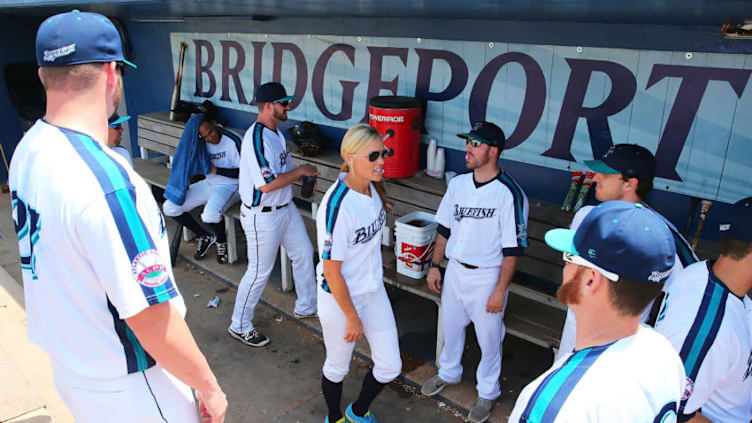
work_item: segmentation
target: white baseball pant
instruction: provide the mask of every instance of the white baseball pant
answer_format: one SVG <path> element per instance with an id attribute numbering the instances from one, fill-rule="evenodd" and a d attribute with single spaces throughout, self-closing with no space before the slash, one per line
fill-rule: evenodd
<path id="1" fill-rule="evenodd" d="M 374 363 L 373 372 L 374 378 L 381 383 L 389 383 L 400 374 L 402 366 L 400 355 L 397 329 L 391 305 L 383 285 L 374 293 L 352 297 L 352 301 L 363 326 L 364 335 L 368 342 L 371 352 L 371 357 Z M 344 341 L 346 330 L 346 317 L 331 293 L 326 292 L 319 286 L 318 291 L 318 315 L 321 323 L 326 351 L 326 357 L 323 369 L 324 376 L 329 380 L 335 383 L 342 382 L 348 373 L 355 343 Z"/>
<path id="2" fill-rule="evenodd" d="M 163 207 L 164 215 L 172 217 L 178 216 L 185 212 L 189 212 L 195 208 L 205 204 L 201 216 L 202 221 L 206 223 L 219 223 L 222 219 L 222 214 L 231 206 L 235 203 L 240 200 L 237 184 L 214 184 L 206 180 L 203 180 L 190 185 L 186 193 L 185 200 L 182 205 L 177 205 L 169 200 L 165 200 Z"/>
<path id="3" fill-rule="evenodd" d="M 132 422 L 149 423 L 179 422 L 192 423 L 199 423 L 197 409 L 191 388 L 173 376 L 158 364 L 145 371 L 110 379 L 91 379 L 72 374 L 60 365 L 53 364 L 54 381 L 62 400 L 78 423 L 97 423 L 105 421 L 115 423 L 128 423 Z"/>
<path id="4" fill-rule="evenodd" d="M 505 334 L 505 326 L 503 320 L 504 310 L 500 313 L 487 313 L 486 308 L 489 297 L 498 281 L 500 267 L 468 269 L 454 260 L 450 260 L 446 270 L 442 288 L 441 301 L 441 316 L 444 333 L 444 344 L 439 360 L 439 378 L 450 383 L 458 383 L 461 379 L 463 370 L 461 360 L 464 349 L 466 328 L 471 321 L 474 325 L 475 331 L 481 351 L 481 358 L 476 374 L 478 395 L 485 399 L 494 400 L 501 395 L 499 380 L 501 370 L 502 344 Z M 507 304 L 505 299 L 504 311 Z"/>
<path id="5" fill-rule="evenodd" d="M 261 212 L 261 206 L 250 209 L 241 204 L 241 223 L 246 235 L 247 245 L 248 267 L 239 285 L 234 307 L 230 329 L 237 333 L 246 333 L 254 328 L 252 321 L 254 314 L 254 309 L 262 294 L 275 263 L 280 244 L 284 247 L 292 262 L 293 276 L 297 298 L 294 311 L 299 314 L 311 314 L 316 312 L 316 281 L 313 263 L 313 248 L 301 216 L 295 205 L 291 202 L 286 207 L 268 212 Z"/>

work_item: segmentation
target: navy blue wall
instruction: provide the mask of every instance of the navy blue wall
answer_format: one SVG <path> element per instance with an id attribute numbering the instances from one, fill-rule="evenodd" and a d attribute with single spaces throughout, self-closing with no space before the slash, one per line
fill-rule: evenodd
<path id="1" fill-rule="evenodd" d="M 532 23 L 526 22 L 375 18 L 371 19 L 279 18 L 263 22 L 215 19 L 191 20 L 181 23 L 150 23 L 125 20 L 126 29 L 132 45 L 132 60 L 139 65 L 139 70 L 128 72 L 125 77 L 126 100 L 129 113 L 135 115 L 168 110 L 170 102 L 174 80 L 169 39 L 170 32 L 214 32 L 283 33 L 415 37 L 509 42 L 535 44 L 574 45 L 643 49 L 730 53 L 752 53 L 752 43 L 727 40 L 720 36 L 718 26 L 678 26 L 566 23 Z M 568 172 L 504 160 L 503 166 L 518 180 L 529 196 L 559 203 L 563 199 L 569 184 Z M 33 59 L 33 38 L 38 22 L 21 24 L 22 18 L 14 17 L 1 26 L 8 39 L 24 40 L 4 48 L 0 60 Z M 647 198 L 651 204 L 682 228 L 687 217 L 689 197 L 657 190 Z M 20 137 L 20 128 L 10 115 L 4 91 L 0 96 L 0 118 L 4 125 L 8 146 L 14 145 Z M 222 111 L 229 120 L 232 127 L 246 128 L 255 118 L 255 114 L 226 109 Z M 447 158 L 448 170 L 464 171 L 463 152 L 450 150 Z M 706 236 L 715 239 L 717 218 L 723 206 L 716 205 L 706 225 Z M 323 128 L 325 133 L 332 141 L 332 147 L 336 148 L 344 130 L 336 128 Z M 137 151 L 137 125 L 130 125 L 133 151 Z"/>
<path id="2" fill-rule="evenodd" d="M 0 129 L 1 127 L 0 140 L 9 162 L 13 151 L 23 135 L 20 123 L 17 118 L 15 107 L 11 104 L 8 94 L 4 71 L 4 67 L 8 64 L 24 62 L 37 62 L 34 49 L 36 29 L 41 22 L 41 18 L 21 16 L 0 15 L 0 39 L 4 40 L 0 56 Z M 4 165 L 0 164 L 0 181 L 7 181 L 7 174 Z M 37 74 L 31 74 L 29 78 L 37 78 Z"/>

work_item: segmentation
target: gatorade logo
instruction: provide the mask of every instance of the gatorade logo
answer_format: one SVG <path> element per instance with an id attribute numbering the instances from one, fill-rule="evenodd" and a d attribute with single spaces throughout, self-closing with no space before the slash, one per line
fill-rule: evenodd
<path id="1" fill-rule="evenodd" d="M 404 116 L 383 116 L 371 114 L 369 114 L 370 120 L 378 122 L 402 123 L 404 123 Z"/>

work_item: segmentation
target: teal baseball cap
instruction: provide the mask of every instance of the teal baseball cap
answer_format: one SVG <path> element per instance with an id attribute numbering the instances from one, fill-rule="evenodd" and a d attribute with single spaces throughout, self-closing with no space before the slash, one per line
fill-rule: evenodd
<path id="1" fill-rule="evenodd" d="M 622 201 L 607 201 L 592 209 L 576 230 L 566 229 L 554 229 L 547 232 L 543 238 L 549 246 L 564 253 L 564 260 L 597 270 L 610 280 L 617 281 L 622 277 L 636 282 L 653 283 L 662 283 L 669 275 L 674 265 L 676 252 L 673 237 L 665 222 L 651 210 L 638 203 Z"/>

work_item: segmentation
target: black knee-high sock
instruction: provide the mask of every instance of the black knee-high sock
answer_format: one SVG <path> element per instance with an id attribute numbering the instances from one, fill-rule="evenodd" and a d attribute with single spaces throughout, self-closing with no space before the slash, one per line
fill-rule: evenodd
<path id="1" fill-rule="evenodd" d="M 190 213 L 186 212 L 172 218 L 193 232 L 198 236 L 205 236 L 209 234 L 193 217 Z"/>
<path id="2" fill-rule="evenodd" d="M 363 417 L 368 410 L 373 401 L 386 385 L 377 381 L 373 375 L 373 370 L 371 370 L 364 378 L 360 394 L 357 400 L 353 403 L 352 408 L 353 412 L 359 417 Z"/>
<path id="3" fill-rule="evenodd" d="M 219 223 L 208 223 L 208 224 L 212 229 L 214 233 L 217 237 L 217 242 L 224 243 L 226 242 L 226 233 L 224 223 L 223 219 L 222 221 L 221 219 Z"/>
<path id="4" fill-rule="evenodd" d="M 335 423 L 343 417 L 341 409 L 341 402 L 343 387 L 343 382 L 335 383 L 329 380 L 324 376 L 322 376 L 322 390 L 328 409 L 329 423 Z"/>

